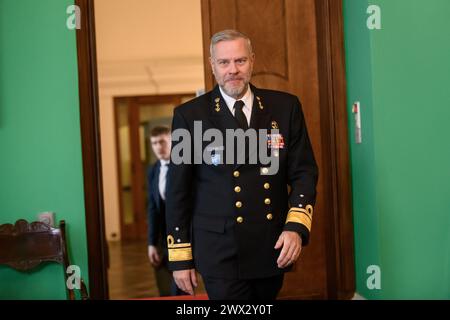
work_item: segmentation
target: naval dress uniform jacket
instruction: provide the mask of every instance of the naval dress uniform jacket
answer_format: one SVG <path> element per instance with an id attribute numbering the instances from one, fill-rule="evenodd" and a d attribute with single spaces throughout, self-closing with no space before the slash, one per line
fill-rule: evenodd
<path id="1" fill-rule="evenodd" d="M 249 128 L 270 130 L 277 127 L 285 145 L 279 144 L 279 171 L 274 175 L 264 175 L 266 168 L 259 161 L 255 164 L 226 164 L 224 154 L 222 164 L 193 164 L 175 164 L 171 161 L 168 177 L 166 211 L 169 259 L 169 269 L 176 270 L 196 268 L 202 276 L 226 279 L 258 279 L 281 275 L 291 267 L 279 269 L 276 262 L 281 250 L 273 248 L 282 231 L 294 231 L 300 234 L 303 246 L 308 244 L 315 201 L 318 170 L 308 135 L 300 102 L 296 96 L 282 92 L 257 88 L 251 85 L 254 98 Z M 194 121 L 201 121 L 203 131 L 215 127 L 223 132 L 225 145 L 225 129 L 238 129 L 238 124 L 216 86 L 212 91 L 183 104 L 174 110 L 172 130 L 185 129 L 194 137 Z M 172 151 L 183 141 L 172 141 Z M 211 142 L 207 141 L 202 144 L 203 149 Z"/>

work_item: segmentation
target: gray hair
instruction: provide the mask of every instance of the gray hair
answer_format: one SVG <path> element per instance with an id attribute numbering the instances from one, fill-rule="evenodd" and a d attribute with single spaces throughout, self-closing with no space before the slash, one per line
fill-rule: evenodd
<path id="1" fill-rule="evenodd" d="M 244 34 L 236 30 L 228 29 L 229 30 L 224 30 L 216 33 L 212 36 L 211 41 L 210 48 L 210 52 L 211 58 L 213 55 L 213 47 L 218 43 L 222 41 L 228 41 L 235 40 L 241 38 L 246 40 L 248 48 L 250 54 L 253 52 L 250 38 Z"/>

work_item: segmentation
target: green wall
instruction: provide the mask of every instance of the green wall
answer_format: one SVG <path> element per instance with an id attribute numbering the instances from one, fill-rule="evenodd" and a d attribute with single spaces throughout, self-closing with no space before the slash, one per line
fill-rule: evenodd
<path id="1" fill-rule="evenodd" d="M 0 223 L 10 223 L 21 217 L 33 222 L 41 211 L 56 211 L 56 221 L 66 219 L 72 262 L 81 267 L 82 275 L 87 281 L 87 256 L 80 131 L 76 46 L 75 31 L 69 31 L 66 27 L 66 7 L 74 2 L 67 0 L 0 0 L 0 198 Z M 0 299 L 65 299 L 65 291 L 62 266 L 52 264 L 32 274 L 24 274 L 0 266 Z"/>
<path id="2" fill-rule="evenodd" d="M 450 294 L 450 124 L 450 29 L 448 19 L 450 0 L 379 0 L 375 1 L 359 0 L 344 0 L 344 14 L 348 102 L 351 149 L 357 291 L 368 299 L 450 299 Z M 351 113 L 351 103 L 360 100 L 362 111 L 363 144 L 354 144 L 354 125 Z M 381 8 L 382 30 L 369 30 L 366 26 L 368 4 L 377 4 Z M 369 290 L 366 285 L 368 265 L 379 265 L 381 269 L 381 290 Z"/>

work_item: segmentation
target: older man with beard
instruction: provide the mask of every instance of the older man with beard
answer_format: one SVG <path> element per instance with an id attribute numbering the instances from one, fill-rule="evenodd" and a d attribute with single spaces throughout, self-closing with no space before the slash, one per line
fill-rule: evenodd
<path id="1" fill-rule="evenodd" d="M 194 137 L 194 122 L 201 121 L 203 130 L 213 129 L 220 130 L 225 138 L 227 130 L 267 130 L 264 143 L 279 161 L 278 171 L 272 174 L 261 161 L 240 163 L 225 163 L 226 144 L 210 157 L 212 161 L 204 161 L 200 164 L 189 161 L 171 163 L 168 178 L 166 211 L 169 258 L 169 267 L 179 288 L 193 295 L 197 282 L 196 270 L 201 274 L 210 299 L 275 299 L 282 286 L 284 273 L 289 270 L 299 257 L 303 246 L 308 244 L 316 193 L 318 172 L 299 99 L 289 93 L 257 88 L 250 83 L 255 58 L 249 37 L 235 30 L 225 30 L 215 34 L 211 39 L 210 62 L 217 84 L 213 90 L 176 108 L 171 130 L 183 129 Z M 181 142 L 173 140 L 172 151 Z M 202 152 L 209 146 L 202 142 Z M 189 152 L 192 159 L 194 152 Z"/>

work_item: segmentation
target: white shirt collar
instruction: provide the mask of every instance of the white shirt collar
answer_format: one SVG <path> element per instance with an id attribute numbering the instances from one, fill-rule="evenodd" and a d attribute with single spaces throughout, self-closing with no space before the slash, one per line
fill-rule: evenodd
<path id="1" fill-rule="evenodd" d="M 159 160 L 162 167 L 162 165 L 167 165 L 171 162 L 169 160 L 165 160 L 161 159 Z"/>
<path id="2" fill-rule="evenodd" d="M 253 94 L 250 88 L 250 85 L 248 85 L 247 91 L 241 99 L 244 103 L 245 104 L 243 110 L 245 114 L 251 114 L 251 112 L 253 104 Z M 232 97 L 231 97 L 224 92 L 220 86 L 219 85 L 219 89 L 221 93 L 221 94 L 225 101 L 229 109 L 234 116 L 234 110 L 233 110 L 235 102 L 238 100 Z"/>

